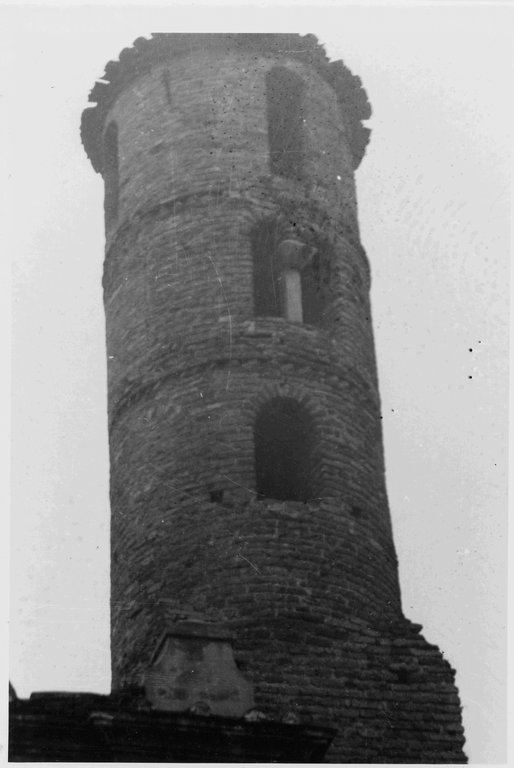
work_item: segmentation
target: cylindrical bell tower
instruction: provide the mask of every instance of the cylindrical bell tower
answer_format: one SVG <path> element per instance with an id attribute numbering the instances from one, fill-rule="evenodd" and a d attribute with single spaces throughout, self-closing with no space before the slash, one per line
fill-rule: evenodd
<path id="1" fill-rule="evenodd" d="M 336 762 L 463 762 L 459 704 L 450 666 L 403 616 L 385 486 L 379 399 L 369 299 L 369 265 L 359 240 L 354 172 L 363 155 L 369 132 L 361 123 L 371 112 L 359 80 L 340 62 L 330 62 L 313 36 L 164 34 L 138 40 L 109 65 L 89 97 L 96 105 L 83 113 L 82 134 L 87 153 L 105 181 L 106 256 L 103 281 L 107 331 L 112 527 L 111 599 L 113 688 L 140 685 L 158 639 L 177 620 L 213 621 L 231 633 L 237 663 L 254 686 L 256 706 L 273 713 L 294 708 L 300 717 L 334 725 L 340 730 L 329 757 Z"/>

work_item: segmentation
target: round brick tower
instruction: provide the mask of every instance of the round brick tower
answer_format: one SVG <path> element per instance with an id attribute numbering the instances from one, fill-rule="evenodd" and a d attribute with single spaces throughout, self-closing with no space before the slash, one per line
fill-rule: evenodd
<path id="1" fill-rule="evenodd" d="M 86 151 L 105 182 L 106 248 L 104 286 L 107 335 L 112 524 L 111 604 L 113 689 L 140 684 L 159 637 L 169 624 L 186 618 L 217 622 L 231 633 L 237 664 L 254 687 L 256 705 L 276 718 L 287 709 L 339 730 L 327 759 L 337 762 L 465 762 L 459 704 L 452 668 L 403 615 L 385 486 L 379 398 L 369 299 L 369 264 L 359 241 L 354 171 L 363 156 L 369 132 L 361 123 L 371 112 L 362 84 L 341 62 L 330 62 L 314 36 L 156 34 L 123 51 L 90 93 L 94 106 L 83 113 L 82 134 Z"/>

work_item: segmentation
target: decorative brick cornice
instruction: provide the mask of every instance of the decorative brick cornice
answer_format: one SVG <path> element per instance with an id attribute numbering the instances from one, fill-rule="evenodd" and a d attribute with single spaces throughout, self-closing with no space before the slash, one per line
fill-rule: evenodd
<path id="1" fill-rule="evenodd" d="M 117 61 L 110 61 L 105 68 L 105 72 L 95 84 L 89 95 L 89 101 L 95 105 L 84 110 L 81 123 L 82 142 L 95 170 L 102 173 L 102 138 L 105 116 L 119 94 L 135 79 L 151 69 L 155 64 L 162 63 L 197 49 L 217 49 L 236 52 L 249 51 L 272 56 L 288 56 L 310 65 L 329 83 L 336 93 L 347 118 L 350 131 L 350 144 L 355 168 L 360 164 L 368 142 L 370 130 L 361 123 L 371 116 L 371 108 L 360 78 L 352 73 L 341 60 L 330 62 L 323 47 L 314 35 L 282 34 L 215 34 L 153 33 L 149 39 L 139 37 L 130 48 L 123 49 Z"/>

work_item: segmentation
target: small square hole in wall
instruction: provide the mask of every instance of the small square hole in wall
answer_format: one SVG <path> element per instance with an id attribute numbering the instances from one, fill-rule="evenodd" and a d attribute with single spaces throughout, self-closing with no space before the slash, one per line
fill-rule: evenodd
<path id="1" fill-rule="evenodd" d="M 223 490 L 214 490 L 210 492 L 210 501 L 214 503 L 222 503 L 223 501 Z"/>
<path id="2" fill-rule="evenodd" d="M 403 684 L 407 684 L 411 682 L 411 676 L 409 671 L 404 669 L 402 669 L 397 671 L 398 682 L 402 683 Z"/>
<path id="3" fill-rule="evenodd" d="M 355 505 L 351 505 L 351 513 L 354 518 L 358 519 L 362 517 L 362 515 L 363 511 L 361 507 Z"/>

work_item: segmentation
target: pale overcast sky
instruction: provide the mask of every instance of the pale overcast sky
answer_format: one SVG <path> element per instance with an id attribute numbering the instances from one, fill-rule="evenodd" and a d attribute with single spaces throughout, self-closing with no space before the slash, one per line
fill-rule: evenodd
<path id="1" fill-rule="evenodd" d="M 6 198 L 13 270 L 10 678 L 21 697 L 37 690 L 109 691 L 109 520 L 105 350 L 101 282 L 103 255 L 103 189 L 81 146 L 78 123 L 89 92 L 107 62 L 139 36 L 155 31 L 284 31 L 316 34 L 332 59 L 342 58 L 362 79 L 373 108 L 371 141 L 357 176 L 361 234 L 372 267 L 372 303 L 382 401 L 388 488 L 406 617 L 423 624 L 425 638 L 439 645 L 456 670 L 464 711 L 468 755 L 473 762 L 505 761 L 507 381 L 510 157 L 512 138 L 512 14 L 508 6 L 380 6 L 250 7 L 241 2 L 232 8 L 168 5 L 164 7 L 0 7 L 2 31 L 4 130 L 8 173 Z"/>

